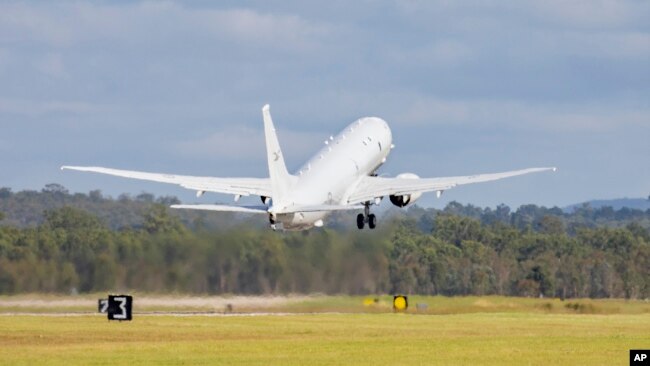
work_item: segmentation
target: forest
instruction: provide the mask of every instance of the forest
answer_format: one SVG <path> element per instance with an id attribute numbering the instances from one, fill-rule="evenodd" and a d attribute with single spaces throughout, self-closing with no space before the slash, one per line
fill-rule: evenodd
<path id="1" fill-rule="evenodd" d="M 58 293 L 82 293 L 104 291 L 172 292 L 198 294 L 277 294 L 300 293 L 357 294 L 495 295 L 570 298 L 622 298 L 645 299 L 650 298 L 650 210 L 579 207 L 567 213 L 563 209 L 524 205 L 514 210 L 502 204 L 492 209 L 450 202 L 443 210 L 414 206 L 405 209 L 385 208 L 379 214 L 380 224 L 376 230 L 357 230 L 354 226 L 354 213 L 331 215 L 324 228 L 305 232 L 273 232 L 260 217 L 217 213 L 173 210 L 166 207 L 178 201 L 175 197 L 158 197 L 145 193 L 135 196 L 104 197 L 100 191 L 72 194 L 59 184 L 50 184 L 40 191 L 14 191 L 0 187 L 0 295 L 35 292 Z"/>

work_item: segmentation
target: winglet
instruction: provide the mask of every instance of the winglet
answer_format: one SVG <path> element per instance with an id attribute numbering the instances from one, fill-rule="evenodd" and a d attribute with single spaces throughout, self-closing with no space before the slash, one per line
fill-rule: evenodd
<path id="1" fill-rule="evenodd" d="M 262 109 L 263 115 L 265 139 L 267 152 L 267 159 L 272 189 L 274 205 L 283 205 L 286 198 L 289 194 L 291 187 L 291 178 L 287 170 L 284 159 L 277 137 L 275 128 L 273 124 L 270 112 L 270 107 L 267 103 Z"/>

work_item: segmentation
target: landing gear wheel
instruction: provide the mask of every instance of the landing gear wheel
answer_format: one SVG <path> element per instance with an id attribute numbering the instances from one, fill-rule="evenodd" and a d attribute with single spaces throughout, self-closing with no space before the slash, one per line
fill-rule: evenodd
<path id="1" fill-rule="evenodd" d="M 364 228 L 365 220 L 365 218 L 363 214 L 358 214 L 357 219 L 357 226 L 360 230 Z"/>
<path id="2" fill-rule="evenodd" d="M 269 220 L 270 226 L 274 231 L 278 229 L 277 228 L 275 220 L 272 214 L 269 215 Z"/>
<path id="3" fill-rule="evenodd" d="M 370 214 L 369 216 L 368 214 L 368 225 L 370 229 L 374 229 L 376 226 L 376 217 L 374 214 Z"/>

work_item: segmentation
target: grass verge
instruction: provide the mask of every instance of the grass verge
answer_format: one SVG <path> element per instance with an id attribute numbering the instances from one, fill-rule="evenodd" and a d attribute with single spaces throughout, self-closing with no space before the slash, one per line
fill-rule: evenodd
<path id="1" fill-rule="evenodd" d="M 260 364 L 301 365 L 355 364 L 392 365 L 400 364 L 425 365 L 473 364 L 516 365 L 580 364 L 599 365 L 628 364 L 628 351 L 632 348 L 648 348 L 650 344 L 650 314 L 549 314 L 534 312 L 514 312 L 510 313 L 471 313 L 448 315 L 384 314 L 308 314 L 249 316 L 138 316 L 131 322 L 110 322 L 98 315 L 64 316 L 16 316 L 0 315 L 0 360 L 6 364 L 147 364 Z"/>

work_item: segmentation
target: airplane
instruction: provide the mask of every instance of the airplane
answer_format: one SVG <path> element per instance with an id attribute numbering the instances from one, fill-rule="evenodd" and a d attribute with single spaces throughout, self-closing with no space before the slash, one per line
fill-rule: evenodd
<path id="1" fill-rule="evenodd" d="M 356 218 L 357 229 L 363 229 L 366 223 L 371 230 L 377 226 L 377 217 L 370 212 L 371 205 L 378 205 L 386 195 L 394 206 L 403 207 L 415 203 L 425 192 L 435 192 L 438 198 L 445 191 L 460 185 L 490 181 L 537 172 L 556 171 L 555 167 L 532 168 L 498 173 L 448 177 L 422 178 L 412 173 L 403 173 L 393 177 L 380 177 L 377 173 L 378 168 L 385 163 L 388 156 L 394 147 L 390 128 L 383 119 L 376 117 L 364 117 L 353 122 L 337 135 L 328 137 L 321 149 L 294 174 L 288 173 L 270 112 L 270 107 L 267 103 L 262 109 L 269 178 L 227 178 L 177 175 L 113 169 L 101 167 L 61 166 L 62 170 L 68 169 L 178 185 L 184 188 L 196 191 L 197 198 L 208 192 L 232 194 L 236 203 L 242 196 L 260 196 L 262 205 L 182 204 L 171 205 L 171 208 L 235 212 L 266 215 L 273 230 L 285 230 L 300 231 L 323 226 L 326 216 L 334 211 L 363 210 Z"/>

